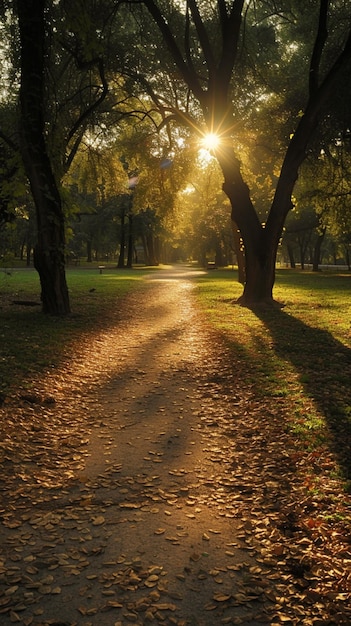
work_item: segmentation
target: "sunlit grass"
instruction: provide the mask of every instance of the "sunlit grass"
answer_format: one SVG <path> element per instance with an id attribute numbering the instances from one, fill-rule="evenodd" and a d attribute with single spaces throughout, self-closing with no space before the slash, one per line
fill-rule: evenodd
<path id="1" fill-rule="evenodd" d="M 268 309 L 253 311 L 234 304 L 243 291 L 234 270 L 213 270 L 194 278 L 199 302 L 209 321 L 216 327 L 230 351 L 232 364 L 246 384 L 250 385 L 258 399 L 274 408 L 284 406 L 289 417 L 287 427 L 308 447 L 318 446 L 327 439 L 334 441 L 334 445 L 351 435 L 351 353 L 351 275 L 319 273 L 318 274 L 279 270 L 274 293 L 276 299 L 285 305 L 282 310 Z M 74 344 L 116 321 L 123 322 L 124 316 L 128 315 L 124 305 L 124 296 L 131 290 L 139 289 L 141 308 L 145 283 L 143 279 L 150 269 L 117 270 L 107 267 L 101 271 L 97 267 L 68 269 L 67 278 L 73 315 L 64 318 L 53 318 L 42 314 L 39 306 L 23 307 L 11 303 L 16 300 L 40 301 L 40 287 L 37 272 L 28 270 L 0 271 L 0 392 L 5 393 L 19 385 L 29 385 L 32 377 L 45 372 L 68 357 Z"/>
<path id="2" fill-rule="evenodd" d="M 351 347 L 351 275 L 302 273 L 285 270 L 278 270 L 274 294 L 275 299 L 284 305 L 283 312 L 299 320 L 308 327 L 325 330 L 337 341 L 341 342 L 346 347 Z M 237 281 L 236 271 L 231 270 L 217 270 L 209 273 L 197 279 L 198 293 L 202 306 L 216 327 L 235 339 L 236 343 L 242 343 L 247 351 L 252 351 L 253 356 L 258 356 L 263 352 L 271 350 L 272 335 L 269 328 L 255 312 L 235 304 L 243 289 Z M 286 337 L 286 350 L 294 350 L 294 344 L 290 337 Z M 282 323 L 280 330 L 283 338 L 286 326 Z"/>
<path id="3" fill-rule="evenodd" d="M 244 375 L 245 380 L 253 386 L 257 397 L 261 396 L 263 402 L 271 399 L 271 406 L 278 408 L 284 402 L 288 413 L 289 429 L 310 448 L 317 447 L 327 440 L 335 448 L 344 441 L 350 443 L 351 429 L 351 297 L 351 274 L 299 272 L 278 269 L 274 298 L 284 305 L 281 310 L 265 308 L 253 311 L 234 304 L 242 291 L 242 286 L 236 282 L 236 273 L 231 270 L 210 271 L 207 275 L 197 279 L 197 295 L 202 308 L 231 350 L 232 361 Z M 342 458 L 340 462 L 347 474 L 347 465 L 351 468 L 351 459 Z"/>

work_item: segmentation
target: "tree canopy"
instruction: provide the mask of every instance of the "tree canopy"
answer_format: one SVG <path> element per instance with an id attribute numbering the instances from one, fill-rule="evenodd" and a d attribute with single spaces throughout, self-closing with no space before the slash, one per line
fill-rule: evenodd
<path id="1" fill-rule="evenodd" d="M 243 304 L 252 306 L 260 302 L 273 302 L 276 256 L 287 217 L 294 206 L 293 195 L 301 167 L 306 160 L 318 162 L 322 154 L 332 156 L 335 146 L 349 146 L 350 127 L 351 9 L 345 0 L 302 1 L 197 0 L 163 2 L 156 0 L 60 0 L 54 3 L 5 0 L 2 6 L 1 29 L 8 37 L 1 54 L 9 59 L 2 69 L 3 98 L 8 112 L 19 97 L 22 104 L 20 120 L 0 114 L 0 139 L 7 166 L 6 151 L 21 153 L 36 205 L 38 232 L 37 266 L 45 293 L 50 282 L 62 286 L 46 300 L 48 312 L 69 312 L 68 296 L 64 284 L 65 210 L 61 205 L 61 186 L 80 150 L 102 138 L 104 155 L 115 149 L 133 170 L 141 165 L 148 178 L 140 176 L 140 185 L 133 201 L 138 211 L 156 209 L 161 219 L 174 206 L 181 179 L 188 181 L 193 150 L 209 132 L 219 140 L 212 150 L 222 173 L 222 187 L 228 199 L 234 232 L 238 231 L 237 256 L 243 248 L 245 256 Z M 143 137 L 136 150 L 125 148 L 126 119 L 135 137 Z M 346 213 L 350 191 L 344 187 L 344 201 L 333 208 L 334 215 Z M 165 183 L 163 163 L 172 163 L 172 174 Z M 33 159 L 33 145 L 41 146 L 42 160 Z M 199 224 L 199 237 L 202 217 L 194 214 L 194 231 Z M 37 185 L 39 174 L 50 194 L 41 194 L 43 184 Z M 36 125 L 28 124 L 29 108 Z M 51 228 L 51 240 L 46 237 Z"/>

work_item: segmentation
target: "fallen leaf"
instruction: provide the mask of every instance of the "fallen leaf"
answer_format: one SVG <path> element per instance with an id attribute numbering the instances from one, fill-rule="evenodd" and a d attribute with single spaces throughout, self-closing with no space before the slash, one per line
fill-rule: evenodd
<path id="1" fill-rule="evenodd" d="M 223 602 L 227 601 L 231 598 L 231 594 L 214 594 L 212 599 L 218 602 Z"/>

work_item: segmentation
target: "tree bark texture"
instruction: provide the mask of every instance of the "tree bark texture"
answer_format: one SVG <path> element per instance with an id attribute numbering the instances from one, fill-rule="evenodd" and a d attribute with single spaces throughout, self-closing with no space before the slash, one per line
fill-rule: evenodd
<path id="1" fill-rule="evenodd" d="M 21 80 L 20 95 L 22 156 L 35 204 L 38 229 L 38 239 L 34 254 L 34 263 L 40 277 L 43 312 L 54 315 L 65 315 L 71 312 L 65 273 L 65 241 L 64 218 L 60 196 L 47 151 L 45 136 L 44 107 L 45 43 L 45 0 L 17 0 L 17 9 L 19 22 L 21 51 Z"/>

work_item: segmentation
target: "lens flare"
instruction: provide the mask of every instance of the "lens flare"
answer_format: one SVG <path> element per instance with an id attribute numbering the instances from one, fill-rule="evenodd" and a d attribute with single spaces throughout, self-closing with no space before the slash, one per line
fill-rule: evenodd
<path id="1" fill-rule="evenodd" d="M 203 136 L 203 137 L 200 143 L 201 143 L 201 147 L 209 151 L 212 151 L 219 147 L 220 142 L 220 137 L 215 133 L 208 133 Z"/>

